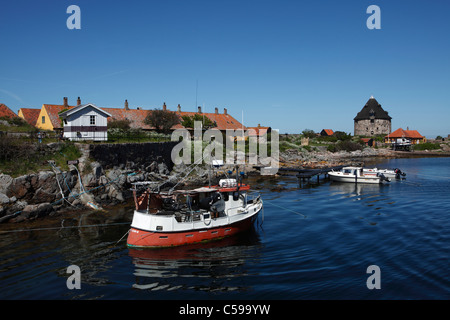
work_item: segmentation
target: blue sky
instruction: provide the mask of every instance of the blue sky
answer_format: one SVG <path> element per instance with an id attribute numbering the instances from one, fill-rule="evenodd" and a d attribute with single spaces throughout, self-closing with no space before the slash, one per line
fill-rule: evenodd
<path id="1" fill-rule="evenodd" d="M 126 98 L 131 107 L 160 108 L 164 102 L 174 111 L 179 103 L 185 111 L 196 111 L 196 102 L 210 112 L 217 106 L 222 113 L 224 107 L 239 121 L 244 113 L 244 124 L 248 126 L 267 125 L 286 133 L 297 133 L 307 128 L 317 131 L 326 128 L 353 133 L 353 119 L 372 94 L 392 117 L 392 129 L 410 127 L 429 137 L 450 134 L 450 18 L 450 2 L 445 0 L 425 1 L 376 0 L 334 1 L 330 0 L 310 1 L 225 0 L 143 1 L 85 1 L 81 0 L 29 1 L 2 2 L 0 12 L 2 48 L 0 52 L 0 101 L 16 112 L 21 107 L 40 108 L 43 103 L 61 104 L 64 96 L 69 97 L 69 103 L 75 103 L 77 97 L 102 107 L 122 107 Z M 381 8 L 381 30 L 370 30 L 366 27 L 367 7 L 374 4 Z M 66 8 L 73 3 L 81 8 L 81 30 L 68 30 Z"/>

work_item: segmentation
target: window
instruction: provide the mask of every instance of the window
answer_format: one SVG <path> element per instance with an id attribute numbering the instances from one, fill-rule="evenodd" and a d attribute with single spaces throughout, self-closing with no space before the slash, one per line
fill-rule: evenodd
<path id="1" fill-rule="evenodd" d="M 42 116 L 42 124 L 45 124 L 45 116 Z"/>
<path id="2" fill-rule="evenodd" d="M 96 116 L 92 115 L 90 117 L 90 125 L 95 125 L 95 117 Z"/>

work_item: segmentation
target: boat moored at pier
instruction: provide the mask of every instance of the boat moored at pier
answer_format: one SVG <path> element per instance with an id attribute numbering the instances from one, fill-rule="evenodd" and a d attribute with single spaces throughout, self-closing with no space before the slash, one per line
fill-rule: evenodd
<path id="1" fill-rule="evenodd" d="M 344 167 L 339 171 L 335 171 L 333 170 L 328 172 L 328 175 L 332 181 L 340 182 L 357 183 L 363 183 L 380 184 L 386 182 L 390 182 L 390 178 L 386 177 L 383 173 L 365 173 L 362 167 Z"/>

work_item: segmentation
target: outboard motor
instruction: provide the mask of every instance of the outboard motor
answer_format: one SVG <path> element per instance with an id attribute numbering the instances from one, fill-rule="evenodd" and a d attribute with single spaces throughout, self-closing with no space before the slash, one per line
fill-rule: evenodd
<path id="1" fill-rule="evenodd" d="M 400 178 L 406 176 L 406 173 L 403 172 L 399 169 L 397 168 L 395 169 L 394 170 L 395 174 L 396 172 L 396 178 L 398 179 L 402 179 Z"/>
<path id="2" fill-rule="evenodd" d="M 385 181 L 389 182 L 392 180 L 386 177 L 385 176 L 384 174 L 380 173 L 378 176 L 380 177 L 381 181 Z"/>

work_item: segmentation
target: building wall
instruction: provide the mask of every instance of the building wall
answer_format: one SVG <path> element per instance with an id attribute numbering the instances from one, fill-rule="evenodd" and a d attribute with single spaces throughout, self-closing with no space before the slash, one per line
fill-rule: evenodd
<path id="1" fill-rule="evenodd" d="M 107 117 L 95 109 L 91 107 L 87 107 L 71 115 L 66 118 L 67 123 L 64 121 L 64 137 L 73 140 L 86 140 L 107 141 Z M 95 117 L 95 124 L 91 126 L 90 119 L 91 115 Z"/>
<path id="2" fill-rule="evenodd" d="M 68 124 L 66 125 L 73 126 L 90 126 L 90 116 L 92 115 L 96 117 L 95 127 L 96 126 L 107 126 L 107 118 L 102 114 L 101 114 L 93 108 L 92 107 L 88 107 L 86 108 L 85 108 L 79 112 L 77 112 L 69 117 L 67 119 Z"/>
<path id="3" fill-rule="evenodd" d="M 40 129 L 47 130 L 52 130 L 54 129 L 48 114 L 45 108 L 46 107 L 42 107 L 38 119 L 36 123 L 36 127 Z M 43 119 L 44 116 L 45 122 L 42 121 Z"/>
<path id="4" fill-rule="evenodd" d="M 371 119 L 365 120 L 356 120 L 354 123 L 354 135 L 371 136 L 377 135 L 382 134 L 388 135 L 391 131 L 391 121 L 382 119 L 374 119 L 372 124 Z"/>

